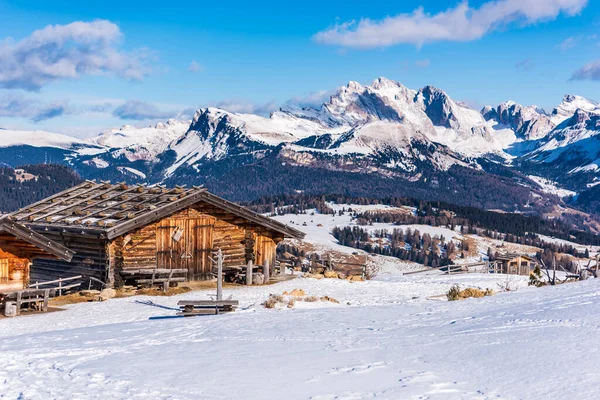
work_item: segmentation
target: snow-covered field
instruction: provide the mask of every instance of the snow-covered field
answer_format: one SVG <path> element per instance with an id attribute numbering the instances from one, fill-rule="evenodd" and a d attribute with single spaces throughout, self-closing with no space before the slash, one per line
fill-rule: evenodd
<path id="1" fill-rule="evenodd" d="M 551 287 L 535 288 L 527 286 L 528 277 L 486 274 L 444 275 L 437 271 L 403 276 L 403 272 L 423 268 L 418 264 L 389 257 L 369 255 L 369 262 L 378 265 L 379 276 L 370 281 L 352 283 L 344 280 L 299 278 L 267 286 L 227 287 L 224 294 L 240 301 L 240 308 L 233 314 L 176 319 L 178 300 L 208 299 L 215 291 L 206 289 L 171 297 L 140 296 L 66 306 L 64 311 L 0 320 L 0 399 L 17 399 L 343 399 L 591 399 L 600 397 L 600 380 L 595 373 L 600 357 L 593 340 L 600 332 L 600 279 Z M 335 226 L 354 226 L 351 216 L 310 214 L 278 216 L 279 220 L 307 232 L 307 244 L 314 249 L 349 254 L 357 250 L 338 245 L 329 230 Z M 340 302 L 296 302 L 294 308 L 265 309 L 261 304 L 271 295 L 302 288 L 308 296 L 331 296 Z M 465 287 L 490 288 L 499 293 L 488 298 L 449 302 L 443 296 L 454 283 Z M 463 238 L 458 231 L 421 225 L 403 227 L 456 240 Z M 479 254 L 502 242 L 470 235 L 477 243 Z M 353 210 L 380 209 L 387 206 L 352 206 Z M 364 228 L 377 229 L 394 227 L 377 224 Z M 349 205 L 333 205 L 338 210 Z M 414 212 L 409 208 L 395 211 Z"/>
<path id="2" fill-rule="evenodd" d="M 338 280 L 297 279 L 269 286 L 226 289 L 224 293 L 242 301 L 240 309 L 232 314 L 205 317 L 160 319 L 175 314 L 173 308 L 179 299 L 205 299 L 210 291 L 199 291 L 168 298 L 137 297 L 68 306 L 66 311 L 0 320 L 0 397 L 10 399 L 119 399 L 142 398 L 165 399 L 408 399 L 412 398 L 455 399 L 524 398 L 530 399 L 597 398 L 600 394 L 596 371 L 600 355 L 594 344 L 600 325 L 600 280 L 537 289 L 524 287 L 526 278 L 512 276 L 511 287 L 520 289 L 486 298 L 451 302 L 426 297 L 443 293 L 456 281 L 466 286 L 497 288 L 506 283 L 506 276 L 470 274 L 457 276 L 388 274 L 369 282 L 350 283 Z M 259 305 L 271 294 L 294 288 L 303 288 L 308 294 L 333 296 L 342 303 L 297 303 L 296 309 L 266 309 Z"/>

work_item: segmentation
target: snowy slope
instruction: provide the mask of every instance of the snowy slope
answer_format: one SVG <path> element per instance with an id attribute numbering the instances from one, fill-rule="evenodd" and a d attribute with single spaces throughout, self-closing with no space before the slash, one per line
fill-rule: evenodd
<path id="1" fill-rule="evenodd" d="M 108 130 L 93 138 L 92 142 L 102 146 L 114 149 L 127 149 L 127 157 L 132 161 L 140 159 L 151 160 L 166 150 L 170 143 L 179 138 L 188 130 L 191 121 L 182 121 L 171 119 L 164 123 L 158 123 L 153 127 L 138 128 L 127 125 L 122 126 L 121 128 Z"/>
<path id="2" fill-rule="evenodd" d="M 73 149 L 76 147 L 90 146 L 89 142 L 75 138 L 70 136 L 42 131 L 30 131 L 12 130 L 0 129 L 0 147 L 7 147 L 25 145 L 35 147 L 52 147 L 62 149 Z"/>
<path id="3" fill-rule="evenodd" d="M 242 309 L 232 314 L 184 319 L 148 319 L 173 315 L 178 299 L 207 299 L 213 291 L 199 291 L 169 298 L 140 297 L 116 299 L 102 303 L 73 305 L 63 312 L 0 321 L 2 340 L 0 344 L 0 394 L 8 398 L 53 399 L 87 398 L 94 399 L 152 398 L 158 399 L 231 398 L 258 399 L 362 399 L 371 398 L 394 399 L 426 398 L 431 399 L 591 399 L 600 396 L 595 372 L 599 357 L 593 346 L 586 345 L 596 334 L 600 319 L 600 292 L 597 279 L 558 287 L 524 288 L 526 278 L 516 276 L 511 285 L 519 290 L 480 299 L 451 302 L 427 300 L 428 296 L 444 293 L 451 285 L 497 288 L 505 283 L 506 276 L 471 274 L 447 277 L 387 275 L 380 280 L 352 284 L 344 281 L 301 279 L 260 287 L 225 288 L 225 294 L 240 300 Z M 266 310 L 259 305 L 272 293 L 280 293 L 302 287 L 308 294 L 333 296 L 342 304 L 316 303 L 289 309 Z M 569 376 L 577 383 L 561 385 L 565 378 L 564 365 L 577 365 L 576 371 Z M 227 384 L 234 368 L 236 384 Z"/>
<path id="4" fill-rule="evenodd" d="M 182 176 L 188 183 L 201 184 L 198 172 L 211 169 L 226 170 L 229 162 L 236 166 L 252 164 L 269 156 L 302 166 L 340 171 L 377 174 L 414 179 L 431 171 L 445 171 L 455 165 L 478 169 L 487 168 L 485 159 L 514 168 L 526 164 L 525 174 L 551 180 L 578 192 L 599 179 L 600 146 L 596 137 L 600 130 L 600 104 L 576 95 L 566 95 L 550 115 L 537 106 L 525 106 L 509 101 L 477 111 L 452 98 L 442 90 L 431 86 L 413 90 L 397 82 L 381 77 L 367 85 L 352 81 L 334 91 L 330 98 L 319 106 L 300 106 L 289 103 L 268 117 L 230 112 L 216 108 L 199 109 L 191 122 L 171 120 L 152 127 L 136 128 L 129 126 L 108 130 L 87 141 L 45 132 L 0 131 L 0 149 L 26 144 L 35 147 L 77 148 L 77 152 L 67 157 L 68 162 L 88 178 L 108 177 L 116 180 L 124 176 L 130 181 L 171 182 Z M 132 168 L 140 173 L 133 173 L 125 168 Z"/>
<path id="5" fill-rule="evenodd" d="M 577 95 L 564 95 L 562 102 L 551 112 L 551 118 L 555 125 L 557 125 L 573 115 L 577 110 L 590 111 L 600 110 L 600 103 Z"/>

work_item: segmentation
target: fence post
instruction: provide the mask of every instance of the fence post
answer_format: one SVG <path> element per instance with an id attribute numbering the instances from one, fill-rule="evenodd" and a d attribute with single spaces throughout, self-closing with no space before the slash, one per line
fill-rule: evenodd
<path id="1" fill-rule="evenodd" d="M 22 293 L 23 292 L 19 291 L 17 293 L 16 305 L 17 309 L 16 310 L 16 314 L 17 316 L 20 315 L 21 306 L 22 300 Z"/>
<path id="2" fill-rule="evenodd" d="M 222 300 L 222 296 L 223 266 L 223 256 L 221 248 L 218 249 L 217 258 L 217 299 L 218 301 Z"/>
<path id="3" fill-rule="evenodd" d="M 47 312 L 48 308 L 49 297 L 50 289 L 45 289 L 44 292 L 44 297 L 42 309 L 43 312 Z"/>
<path id="4" fill-rule="evenodd" d="M 62 295 L 62 278 L 59 278 L 58 285 L 59 283 L 58 290 L 59 296 L 57 297 L 61 297 Z"/>
<path id="5" fill-rule="evenodd" d="M 267 258 L 264 262 L 263 267 L 264 280 L 263 283 L 266 284 L 270 279 L 270 272 L 269 267 L 270 269 L 269 261 Z"/>
<path id="6" fill-rule="evenodd" d="M 246 285 L 252 285 L 253 268 L 253 264 L 252 260 L 249 260 L 247 265 L 246 272 Z"/>

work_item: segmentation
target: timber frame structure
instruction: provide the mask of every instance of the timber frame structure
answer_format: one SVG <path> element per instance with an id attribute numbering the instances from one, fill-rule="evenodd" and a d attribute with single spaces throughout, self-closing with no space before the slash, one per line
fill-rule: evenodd
<path id="1" fill-rule="evenodd" d="M 50 240 L 42 235 L 6 217 L 0 218 L 0 290 L 19 290 L 25 288 L 29 281 L 30 266 L 35 258 L 43 258 L 56 259 L 68 262 L 72 260 L 74 254 L 71 250 L 52 240 Z"/>
<path id="2" fill-rule="evenodd" d="M 535 259 L 526 255 L 511 253 L 507 253 L 496 256 L 493 262 L 494 264 L 493 268 L 501 273 L 508 274 L 528 276 L 535 264 Z"/>
<path id="3" fill-rule="evenodd" d="M 186 280 L 204 280 L 212 277 L 211 253 L 220 248 L 226 256 L 225 267 L 240 268 L 250 260 L 258 266 L 267 261 L 274 268 L 277 243 L 285 238 L 304 238 L 304 233 L 214 195 L 201 187 L 190 188 L 116 184 L 87 181 L 81 184 L 23 208 L 9 215 L 10 219 L 75 252 L 72 260 L 34 260 L 31 270 L 31 279 L 44 280 L 76 275 L 91 276 L 108 284 L 119 286 L 124 275 L 131 275 L 134 271 L 152 269 L 187 270 Z"/>

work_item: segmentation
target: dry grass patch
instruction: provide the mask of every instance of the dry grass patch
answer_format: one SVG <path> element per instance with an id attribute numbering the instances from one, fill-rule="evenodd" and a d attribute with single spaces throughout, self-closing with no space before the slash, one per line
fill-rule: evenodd
<path id="1" fill-rule="evenodd" d="M 301 297 L 306 295 L 305 291 L 302 289 L 293 289 L 292 291 L 288 293 L 287 291 L 283 292 L 283 295 L 295 296 L 296 297 Z"/>
<path id="2" fill-rule="evenodd" d="M 271 294 L 267 300 L 263 304 L 264 307 L 270 309 L 277 308 L 278 304 L 282 307 L 293 308 L 296 304 L 298 302 L 315 303 L 320 301 L 323 302 L 329 302 L 337 304 L 340 304 L 340 302 L 334 298 L 327 296 L 322 296 L 320 297 L 312 295 L 307 297 L 302 289 L 295 289 L 291 292 L 285 292 L 281 295 L 275 294 Z"/>
<path id="3" fill-rule="evenodd" d="M 448 301 L 452 301 L 465 299 L 470 298 L 479 298 L 493 295 L 494 291 L 488 288 L 483 290 L 476 288 L 467 288 L 461 291 L 459 285 L 453 285 L 449 291 L 446 294 Z"/>
<path id="4" fill-rule="evenodd" d="M 78 293 L 74 293 L 72 294 L 66 295 L 49 299 L 49 306 L 61 306 L 65 305 L 74 304 L 93 301 L 92 297 L 83 296 Z"/>
<path id="5" fill-rule="evenodd" d="M 276 307 L 277 304 L 281 304 L 285 303 L 285 299 L 283 295 L 275 295 L 271 294 L 268 299 L 267 299 L 263 305 L 267 308 L 271 309 Z"/>
<path id="6" fill-rule="evenodd" d="M 340 303 L 337 299 L 327 296 L 323 296 L 319 299 L 322 301 L 326 301 L 338 304 L 340 304 Z"/>

